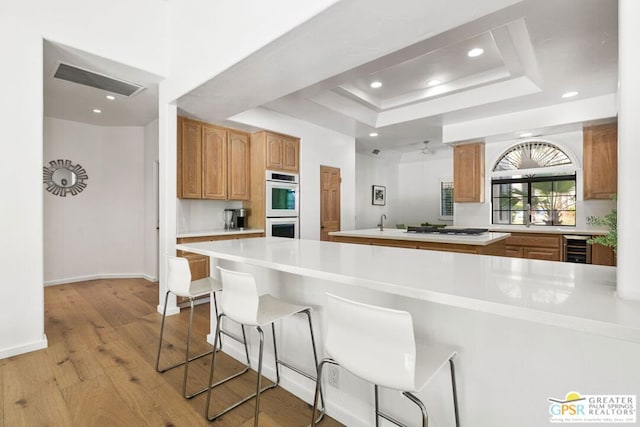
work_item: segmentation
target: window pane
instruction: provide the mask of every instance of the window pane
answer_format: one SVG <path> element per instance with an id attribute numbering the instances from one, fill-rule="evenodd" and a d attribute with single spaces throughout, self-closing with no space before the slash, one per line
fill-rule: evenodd
<path id="1" fill-rule="evenodd" d="M 555 217 L 555 221 L 554 225 L 576 226 L 575 210 L 570 211 L 554 211 Z"/>
<path id="2" fill-rule="evenodd" d="M 524 224 L 524 212 L 522 211 L 512 211 L 511 214 L 511 224 L 515 224 L 520 225 Z"/>
<path id="3" fill-rule="evenodd" d="M 531 184 L 532 188 L 532 195 L 546 195 L 550 194 L 552 190 L 552 186 L 553 182 L 534 182 Z"/>
<path id="4" fill-rule="evenodd" d="M 575 178 L 569 179 L 564 175 L 561 180 L 551 181 L 546 178 L 539 180 L 534 177 L 525 177 L 519 178 L 519 182 L 492 183 L 492 219 L 494 224 L 525 224 L 525 218 L 528 214 L 526 205 L 530 204 L 531 210 L 531 220 L 533 224 L 542 225 L 558 225 L 575 226 L 576 219 L 576 187 Z"/>
<path id="5" fill-rule="evenodd" d="M 537 209 L 532 211 L 532 216 L 531 220 L 533 224 L 540 225 L 553 225 L 551 211 L 546 209 Z"/>
<path id="6" fill-rule="evenodd" d="M 445 217 L 452 217 L 454 208 L 453 197 L 453 182 L 441 182 L 441 191 L 440 216 Z"/>
<path id="7" fill-rule="evenodd" d="M 495 224 L 507 224 L 511 223 L 509 221 L 510 217 L 503 212 L 501 211 L 494 211 L 493 214 L 493 219 L 492 223 Z"/>
<path id="8" fill-rule="evenodd" d="M 575 181 L 553 181 L 555 194 L 566 195 L 576 195 L 576 186 Z"/>

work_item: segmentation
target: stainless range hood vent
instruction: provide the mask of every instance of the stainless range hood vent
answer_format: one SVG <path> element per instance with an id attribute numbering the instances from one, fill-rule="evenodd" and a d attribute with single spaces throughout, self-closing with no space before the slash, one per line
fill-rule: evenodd
<path id="1" fill-rule="evenodd" d="M 137 84 L 121 80 L 64 63 L 60 63 L 53 77 L 75 83 L 100 89 L 108 92 L 126 96 L 132 96 L 145 88 Z"/>

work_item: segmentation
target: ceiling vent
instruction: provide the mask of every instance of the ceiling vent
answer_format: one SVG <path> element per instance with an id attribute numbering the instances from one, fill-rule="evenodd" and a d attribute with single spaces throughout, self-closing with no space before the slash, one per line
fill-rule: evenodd
<path id="1" fill-rule="evenodd" d="M 108 92 L 127 96 L 131 96 L 144 89 L 144 87 L 137 84 L 117 79 L 70 65 L 62 63 L 60 63 L 54 75 L 55 78 L 103 90 Z"/>

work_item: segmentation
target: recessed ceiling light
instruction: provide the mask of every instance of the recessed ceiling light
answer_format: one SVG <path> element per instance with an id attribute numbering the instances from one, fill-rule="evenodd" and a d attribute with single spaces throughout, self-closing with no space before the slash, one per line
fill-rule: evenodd
<path id="1" fill-rule="evenodd" d="M 110 100 L 114 100 L 116 99 L 115 96 L 111 95 L 106 95 L 106 99 Z"/>
<path id="2" fill-rule="evenodd" d="M 369 136 L 372 137 L 377 137 L 378 135 L 378 133 L 374 132 L 369 133 Z"/>
<path id="3" fill-rule="evenodd" d="M 533 136 L 533 133 L 529 132 L 524 132 L 519 134 L 520 138 L 525 138 Z"/>
<path id="4" fill-rule="evenodd" d="M 482 55 L 484 52 L 485 51 L 481 48 L 474 48 L 467 52 L 469 57 L 476 57 Z"/>
<path id="5" fill-rule="evenodd" d="M 378 81 L 375 81 L 370 84 L 371 89 L 372 88 L 378 88 L 382 87 L 382 83 Z"/>
<path id="6" fill-rule="evenodd" d="M 440 80 L 434 79 L 432 80 L 431 80 L 426 84 L 430 87 L 436 86 L 442 83 Z"/>
<path id="7" fill-rule="evenodd" d="M 563 94 L 562 93 L 562 98 L 568 98 L 573 97 L 579 94 L 578 93 L 577 91 L 570 91 Z"/>
<path id="8" fill-rule="evenodd" d="M 98 114 L 102 113 L 102 110 L 100 109 L 94 108 L 96 109 L 91 110 L 95 113 Z"/>

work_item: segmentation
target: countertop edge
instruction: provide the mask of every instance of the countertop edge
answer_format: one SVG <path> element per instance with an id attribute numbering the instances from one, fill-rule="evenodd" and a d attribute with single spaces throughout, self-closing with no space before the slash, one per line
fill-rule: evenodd
<path id="1" fill-rule="evenodd" d="M 193 232 L 188 232 L 178 233 L 175 238 L 184 238 L 195 237 L 212 236 L 235 235 L 249 234 L 260 233 L 264 233 L 264 229 L 247 229 L 241 230 L 209 230 Z"/>

